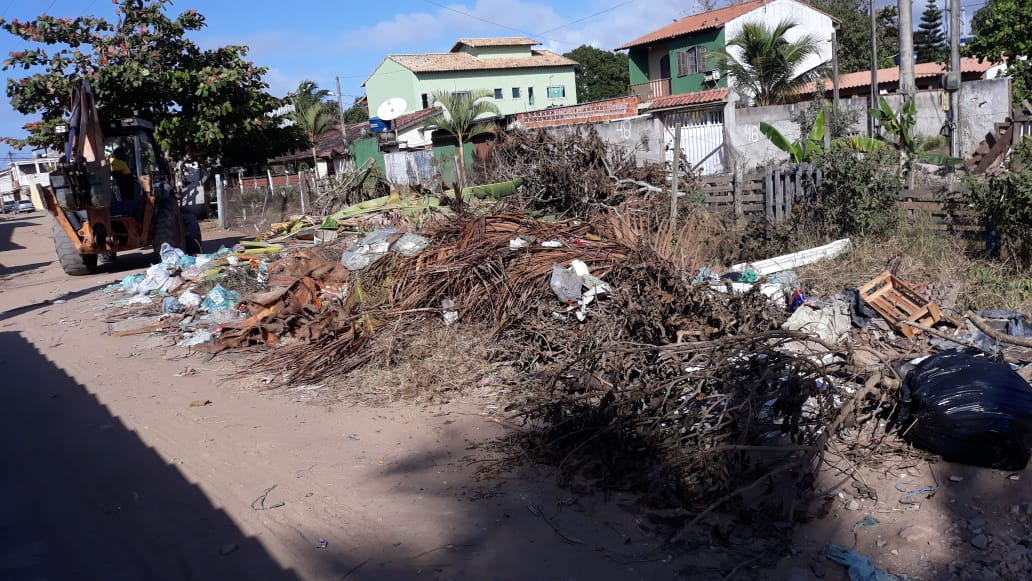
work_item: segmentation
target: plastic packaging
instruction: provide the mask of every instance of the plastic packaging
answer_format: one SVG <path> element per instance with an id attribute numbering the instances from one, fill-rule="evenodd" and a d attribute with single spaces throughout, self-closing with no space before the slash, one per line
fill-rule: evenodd
<path id="1" fill-rule="evenodd" d="M 241 299 L 241 295 L 234 291 L 228 290 L 217 283 L 207 294 L 201 305 L 210 312 L 226 310 L 232 310 Z"/>
<path id="2" fill-rule="evenodd" d="M 364 238 L 349 245 L 342 255 L 341 262 L 345 268 L 352 271 L 364 269 L 384 256 L 390 250 L 389 238 L 398 231 L 394 228 L 385 228 L 367 234 Z"/>
<path id="3" fill-rule="evenodd" d="M 404 256 L 413 256 L 423 251 L 429 245 L 429 239 L 420 235 L 409 232 L 404 234 L 396 241 L 391 246 L 391 250 Z"/>
<path id="4" fill-rule="evenodd" d="M 202 296 L 190 291 L 185 291 L 178 298 L 180 304 L 186 308 L 191 308 L 199 306 L 202 300 Z"/>
<path id="5" fill-rule="evenodd" d="M 1006 364 L 956 351 L 948 351 L 927 358 L 919 363 L 905 378 L 901 392 L 902 411 L 899 418 L 902 437 L 917 447 L 940 455 L 947 461 L 1005 470 L 1024 470 L 1031 456 L 1028 445 L 1032 440 L 1032 387 Z"/>
<path id="6" fill-rule="evenodd" d="M 121 283 L 121 287 L 125 292 L 133 294 L 137 293 L 138 285 L 145 279 L 145 275 L 140 275 L 129 275 L 124 278 Z"/>
<path id="7" fill-rule="evenodd" d="M 458 312 L 454 310 L 455 304 L 453 300 L 449 298 L 445 298 L 441 300 L 442 314 L 446 326 L 449 326 L 453 324 L 458 320 L 459 314 Z"/>
<path id="8" fill-rule="evenodd" d="M 164 297 L 162 304 L 162 312 L 168 314 L 180 313 L 184 311 L 184 307 L 176 297 Z"/>
<path id="9" fill-rule="evenodd" d="M 148 268 L 144 279 L 138 282 L 135 286 L 134 292 L 141 294 L 147 293 L 161 289 L 167 285 L 170 277 L 168 272 L 163 264 L 156 264 Z"/>
<path id="10" fill-rule="evenodd" d="M 519 237 L 509 240 L 509 248 L 514 250 L 522 248 L 526 246 L 527 242 L 523 239 Z"/>
<path id="11" fill-rule="evenodd" d="M 898 581 L 897 577 L 878 567 L 870 558 L 844 546 L 833 544 L 829 544 L 824 554 L 828 559 L 847 567 L 847 573 L 850 581 Z"/>
<path id="12" fill-rule="evenodd" d="M 583 285 L 582 277 L 572 267 L 564 268 L 554 263 L 552 274 L 550 280 L 550 287 L 562 303 L 573 303 L 579 301 L 581 297 L 581 289 Z"/>
<path id="13" fill-rule="evenodd" d="M 178 265 L 185 255 L 183 250 L 176 248 L 166 242 L 162 244 L 159 254 L 163 263 L 169 265 Z"/>

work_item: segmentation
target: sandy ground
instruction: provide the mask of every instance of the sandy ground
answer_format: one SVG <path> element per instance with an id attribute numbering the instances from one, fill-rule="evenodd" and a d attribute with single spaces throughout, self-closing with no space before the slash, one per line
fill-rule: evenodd
<path id="1" fill-rule="evenodd" d="M 486 401 L 474 397 L 431 407 L 399 402 L 381 408 L 328 404 L 302 391 L 262 392 L 251 383 L 231 380 L 233 361 L 188 354 L 154 335 L 115 337 L 102 309 L 113 299 L 101 289 L 150 263 L 144 253 L 120 257 L 119 264 L 93 277 L 67 278 L 56 264 L 46 215 L 0 216 L 0 365 L 4 398 L 0 416 L 2 518 L 0 522 L 0 578 L 7 579 L 608 579 L 846 579 L 845 570 L 820 555 L 830 541 L 854 548 L 893 573 L 926 579 L 1032 579 L 1032 475 L 904 461 L 860 473 L 879 500 L 864 497 L 838 470 L 828 467 L 818 487 L 841 486 L 806 510 L 813 518 L 793 531 L 789 548 L 758 540 L 765 532 L 742 529 L 748 511 L 729 506 L 728 535 L 685 547 L 667 546 L 633 498 L 620 495 L 575 495 L 557 487 L 550 469 L 532 465 L 491 478 L 478 478 L 477 469 L 495 458 L 480 445 L 504 433 L 502 426 L 485 418 Z M 913 506 L 899 503 L 904 491 L 937 484 L 940 488 Z M 235 240 L 230 232 L 206 232 L 208 251 Z M 878 524 L 858 526 L 868 515 Z"/>
<path id="2" fill-rule="evenodd" d="M 452 402 L 445 408 L 398 404 L 380 408 L 313 405 L 295 393 L 268 395 L 225 379 L 233 368 L 223 360 L 189 356 L 151 336 L 113 337 L 100 309 L 112 299 L 102 288 L 149 265 L 144 253 L 120 257 L 118 266 L 95 276 L 67 278 L 56 264 L 46 215 L 0 216 L 0 360 L 4 399 L 0 415 L 3 515 L 0 521 L 0 578 L 7 579 L 564 579 L 658 579 L 672 576 L 669 559 L 614 498 L 572 498 L 543 473 L 478 481 L 475 471 L 485 454 L 471 448 L 502 433 L 500 425 L 486 421 L 474 403 Z M 233 239 L 228 233 L 207 232 L 209 250 Z M 211 400 L 210 406 L 189 407 L 195 400 Z"/>

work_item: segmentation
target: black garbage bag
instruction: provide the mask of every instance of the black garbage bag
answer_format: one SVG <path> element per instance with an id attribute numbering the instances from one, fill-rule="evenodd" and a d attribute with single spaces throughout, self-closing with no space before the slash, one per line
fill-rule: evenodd
<path id="1" fill-rule="evenodd" d="M 902 385 L 900 425 L 904 439 L 919 448 L 940 455 L 947 461 L 1005 470 L 1023 470 L 1030 460 L 1029 445 L 1032 441 L 1032 387 L 1006 364 L 961 352 L 947 351 L 930 357 L 919 363 L 906 377 Z"/>

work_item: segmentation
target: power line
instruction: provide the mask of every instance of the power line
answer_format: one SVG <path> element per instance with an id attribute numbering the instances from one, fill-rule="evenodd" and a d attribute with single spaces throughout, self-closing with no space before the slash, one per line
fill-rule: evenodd
<path id="1" fill-rule="evenodd" d="M 562 44 L 574 45 L 574 43 L 559 40 L 528 32 L 524 30 L 517 29 L 489 20 L 483 18 L 467 12 L 459 10 L 437 2 L 433 0 L 422 0 L 425 2 L 455 13 L 498 27 L 525 35 L 530 36 L 538 36 L 543 39 Z"/>
<path id="2" fill-rule="evenodd" d="M 571 26 L 609 12 L 626 5 L 630 4 L 635 0 L 629 0 L 590 15 L 567 23 L 555 28 L 539 33 L 539 35 L 543 35 L 552 32 Z"/>

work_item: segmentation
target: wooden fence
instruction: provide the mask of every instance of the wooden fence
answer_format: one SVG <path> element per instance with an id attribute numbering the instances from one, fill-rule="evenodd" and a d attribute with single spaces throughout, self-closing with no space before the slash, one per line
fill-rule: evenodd
<path id="1" fill-rule="evenodd" d="M 762 172 L 738 173 L 727 175 L 699 176 L 698 182 L 704 205 L 712 211 L 733 213 L 751 221 L 781 222 L 806 205 L 823 179 L 820 170 L 808 164 L 768 167 Z M 964 189 L 945 190 L 941 187 L 923 186 L 910 190 L 903 190 L 897 197 L 896 205 L 905 220 L 935 229 L 973 232 L 982 230 L 973 211 L 963 199 Z"/>

